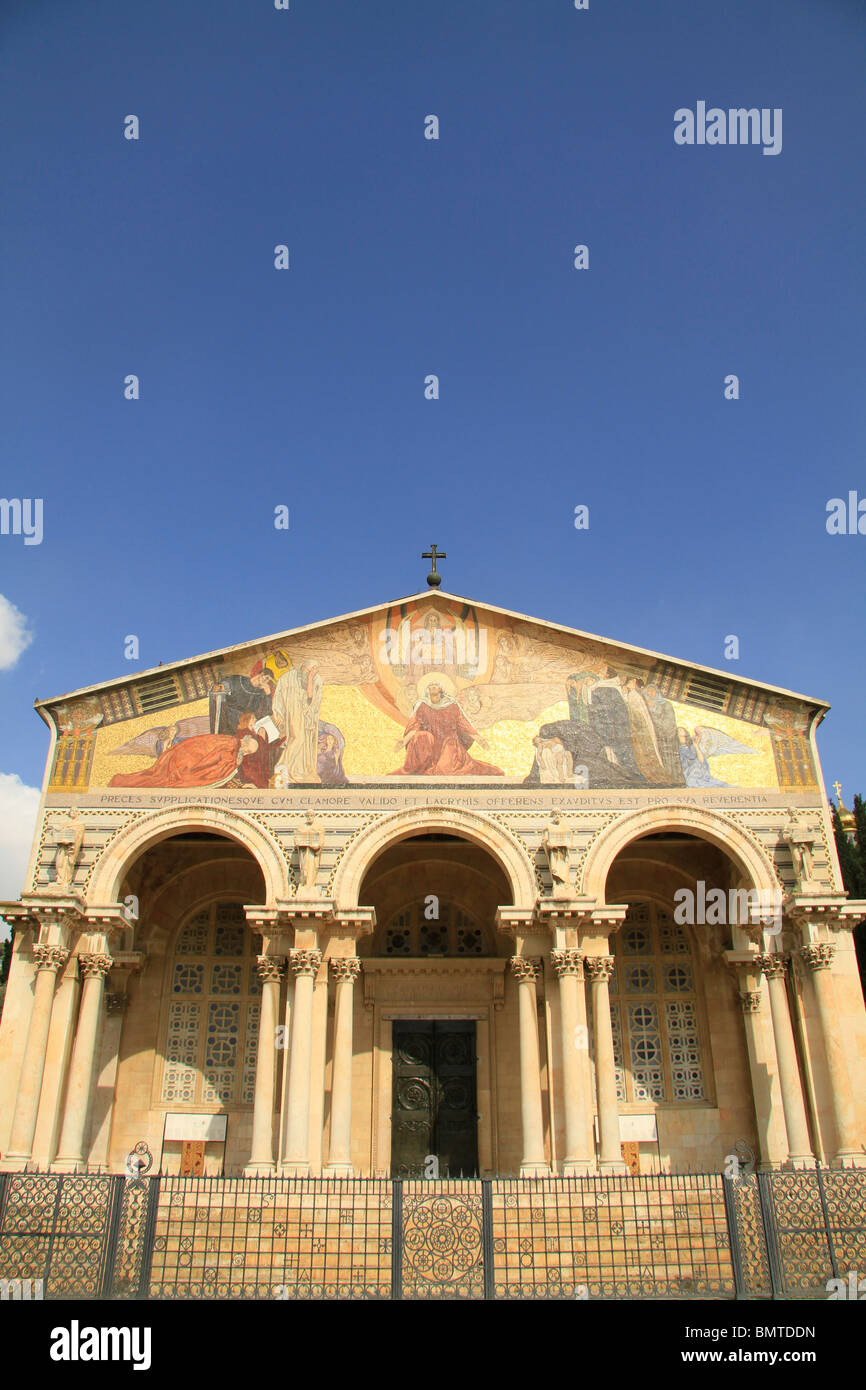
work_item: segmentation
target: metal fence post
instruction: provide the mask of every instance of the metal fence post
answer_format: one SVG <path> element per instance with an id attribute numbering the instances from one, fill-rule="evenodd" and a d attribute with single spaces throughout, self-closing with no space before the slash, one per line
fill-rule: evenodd
<path id="1" fill-rule="evenodd" d="M 723 1175 L 723 1195 L 725 1212 L 729 1236 L 731 1261 L 734 1279 L 736 1299 L 746 1299 L 747 1295 L 741 1254 L 736 1207 L 736 1197 L 732 1178 Z"/>
<path id="2" fill-rule="evenodd" d="M 134 1297 L 140 1301 L 148 1298 L 160 1185 L 159 1176 L 139 1180 L 148 1182 L 147 1205 L 143 1237 L 143 1246 L 138 1289 Z"/>
<path id="3" fill-rule="evenodd" d="M 125 1179 L 119 1175 L 110 1177 L 111 1189 L 105 1235 L 105 1246 L 102 1275 L 99 1296 L 103 1299 L 113 1298 L 115 1290 L 115 1264 L 117 1249 L 117 1243 Z"/>
<path id="4" fill-rule="evenodd" d="M 402 1199 L 403 1183 L 401 1179 L 393 1179 L 392 1184 L 392 1235 L 391 1239 L 392 1253 L 391 1282 L 391 1298 L 397 1300 L 402 1299 Z"/>
<path id="5" fill-rule="evenodd" d="M 772 1298 L 784 1297 L 784 1280 L 781 1262 L 772 1186 L 772 1172 L 757 1172 L 757 1185 L 766 1245 L 768 1266 L 770 1274 Z"/>
<path id="6" fill-rule="evenodd" d="M 495 1275 L 493 1259 L 492 1184 L 491 1179 L 483 1179 L 481 1183 L 482 1207 L 482 1254 L 483 1276 L 483 1297 L 487 1300 L 495 1300 Z"/>

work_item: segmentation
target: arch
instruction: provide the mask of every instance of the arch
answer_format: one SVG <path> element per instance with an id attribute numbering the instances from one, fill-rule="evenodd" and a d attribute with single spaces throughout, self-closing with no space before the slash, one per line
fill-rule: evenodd
<path id="1" fill-rule="evenodd" d="M 590 847 L 583 865 L 578 892 L 603 904 L 606 900 L 606 882 L 611 867 L 618 854 L 634 841 L 647 834 L 668 830 L 692 834 L 711 843 L 732 859 L 746 881 L 746 886 L 757 889 L 763 901 L 772 901 L 780 886 L 773 864 L 756 842 L 735 822 L 717 812 L 690 806 L 673 806 L 642 809 L 626 814 L 604 830 Z"/>
<path id="2" fill-rule="evenodd" d="M 221 808 L 192 805 L 181 809 L 171 808 L 144 815 L 122 829 L 106 847 L 96 861 L 87 891 L 88 904 L 99 906 L 117 902 L 123 877 L 131 863 L 153 845 L 176 834 L 199 830 L 221 834 L 241 844 L 256 860 L 264 876 L 267 906 L 273 906 L 290 895 L 288 866 L 277 842 L 256 822 L 239 812 Z"/>
<path id="3" fill-rule="evenodd" d="M 526 850 L 500 825 L 482 814 L 451 807 L 433 807 L 410 808 L 378 818 L 348 844 L 334 874 L 332 894 L 338 911 L 348 911 L 359 906 L 359 894 L 364 875 L 377 856 L 390 845 L 419 833 L 442 831 L 452 833 L 483 848 L 498 862 L 510 885 L 514 905 L 531 910 L 538 894 L 535 870 Z"/>

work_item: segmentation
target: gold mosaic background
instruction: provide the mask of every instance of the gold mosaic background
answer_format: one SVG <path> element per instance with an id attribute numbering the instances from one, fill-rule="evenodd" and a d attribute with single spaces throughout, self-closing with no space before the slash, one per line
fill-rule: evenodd
<path id="1" fill-rule="evenodd" d="M 391 609 L 364 620 L 303 633 L 276 646 L 233 650 L 222 663 L 214 659 L 210 665 L 224 676 L 250 676 L 257 663 L 265 660 L 277 678 L 303 662 L 314 663 L 320 685 L 317 720 L 337 727 L 345 740 L 342 763 L 346 780 L 359 782 L 388 780 L 404 762 L 404 730 L 433 673 L 442 672 L 444 688 L 455 696 L 470 723 L 486 741 L 487 748 L 476 741 L 469 750 L 474 759 L 501 768 L 505 778 L 465 775 L 467 785 L 522 783 L 533 765 L 533 738 L 543 725 L 570 719 L 566 680 L 577 671 L 602 679 L 621 674 L 649 679 L 654 659 L 625 651 L 619 664 L 615 649 L 475 609 L 431 594 L 400 608 L 401 620 L 414 632 L 454 631 L 475 641 L 474 662 L 459 664 L 457 659 L 435 666 L 413 657 L 400 666 L 383 655 L 382 633 L 397 621 Z M 770 727 L 671 700 L 677 724 L 693 735 L 697 726 L 717 731 L 741 745 L 741 750 L 711 756 L 708 769 L 716 782 L 734 787 L 779 789 Z M 97 726 L 88 784 L 106 788 L 116 774 L 131 775 L 154 767 L 155 757 L 143 751 L 116 753 L 144 732 L 196 716 L 207 720 L 210 705 L 206 696 L 146 715 Z M 55 707 L 61 722 L 71 705 Z M 430 778 L 420 774 L 410 780 L 430 783 Z"/>

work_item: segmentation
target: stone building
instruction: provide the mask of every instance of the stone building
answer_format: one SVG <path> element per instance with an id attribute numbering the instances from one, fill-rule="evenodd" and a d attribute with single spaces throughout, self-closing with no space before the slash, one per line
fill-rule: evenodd
<path id="1" fill-rule="evenodd" d="M 764 1167 L 862 1163 L 866 1120 L 866 1017 L 850 930 L 866 909 L 843 894 L 814 734 L 828 707 L 820 701 L 435 591 L 37 702 L 51 740 L 26 892 L 1 910 L 14 929 L 14 954 L 0 1032 L 0 1167 L 7 1171 L 123 1173 L 135 1144 L 147 1144 L 162 1174 L 427 1176 L 718 1172 L 737 1153 Z"/>

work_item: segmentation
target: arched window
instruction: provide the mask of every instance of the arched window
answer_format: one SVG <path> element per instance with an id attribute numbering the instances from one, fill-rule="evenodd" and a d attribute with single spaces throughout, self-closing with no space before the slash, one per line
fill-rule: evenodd
<path id="1" fill-rule="evenodd" d="M 631 904 L 621 930 L 613 938 L 615 965 L 610 991 L 618 1099 L 624 1102 L 693 1102 L 707 1100 L 694 963 L 690 942 L 683 927 L 674 922 L 672 913 L 647 901 Z"/>
<path id="2" fill-rule="evenodd" d="M 385 956 L 399 957 L 441 955 L 470 957 L 491 954 L 491 947 L 485 931 L 471 915 L 455 904 L 433 899 L 423 899 L 404 908 L 390 919 L 377 942 L 379 953 Z"/>
<path id="3" fill-rule="evenodd" d="M 245 1108 L 253 1103 L 261 989 L 253 937 L 240 904 L 216 901 L 190 918 L 179 932 L 168 976 L 169 1002 L 164 1043 L 164 1061 L 160 1099 L 173 1105 L 198 1105 Z"/>

